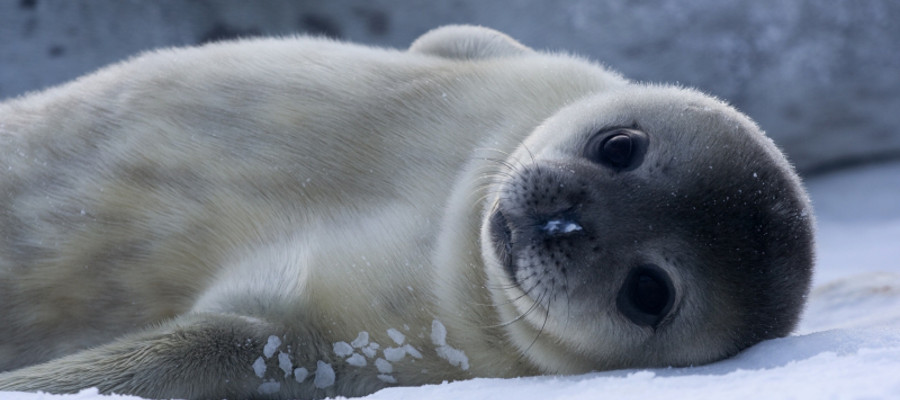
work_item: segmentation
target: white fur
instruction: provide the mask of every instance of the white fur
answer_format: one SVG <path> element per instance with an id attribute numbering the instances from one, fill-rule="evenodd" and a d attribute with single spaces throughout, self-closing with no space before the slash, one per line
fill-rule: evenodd
<path id="1" fill-rule="evenodd" d="M 74 392 L 84 387 L 156 397 L 310 397 L 363 395 L 393 383 L 413 385 L 482 376 L 510 376 L 591 370 L 594 354 L 580 348 L 591 335 L 559 339 L 551 335 L 531 345 L 537 321 L 501 326 L 515 315 L 489 286 L 499 281 L 490 250 L 481 251 L 482 218 L 494 201 L 492 188 L 501 160 L 526 157 L 521 142 L 546 157 L 579 139 L 564 131 L 578 120 L 549 119 L 561 111 L 593 106 L 587 99 L 629 85 L 621 76 L 572 56 L 535 52 L 497 32 L 475 27 L 448 27 L 426 34 L 408 51 L 372 48 L 314 38 L 255 39 L 149 52 L 67 84 L 0 104 L 0 323 L 0 370 L 28 367 L 0 374 L 0 389 Z M 336 344 L 365 336 L 351 363 L 333 352 Z M 434 322 L 446 328 L 445 343 L 432 343 Z M 276 354 L 263 357 L 268 337 L 281 338 Z M 406 350 L 392 340 L 391 328 L 405 335 Z M 465 354 L 466 369 L 455 352 L 455 366 L 447 358 L 451 349 Z M 544 135 L 548 120 L 562 129 Z M 615 326 L 595 328 L 618 335 Z M 607 109 L 596 114 L 615 119 Z"/>

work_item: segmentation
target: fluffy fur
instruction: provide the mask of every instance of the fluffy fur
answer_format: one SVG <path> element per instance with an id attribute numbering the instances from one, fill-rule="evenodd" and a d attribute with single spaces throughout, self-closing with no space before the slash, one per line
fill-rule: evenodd
<path id="1" fill-rule="evenodd" d="M 720 359 L 761 340 L 786 334 L 794 326 L 809 284 L 812 238 L 808 201 L 792 168 L 749 119 L 718 101 L 688 89 L 636 85 L 595 64 L 570 56 L 534 52 L 500 33 L 483 28 L 456 26 L 431 31 L 405 51 L 372 48 L 314 38 L 256 39 L 150 52 L 56 88 L 0 103 L 0 365 L 0 389 L 73 392 L 85 387 L 158 398 L 313 398 L 362 395 L 390 385 L 415 385 L 476 377 L 504 377 L 642 366 L 688 365 Z M 634 171 L 630 178 L 595 170 L 580 173 L 626 183 L 602 193 L 605 199 L 641 206 L 620 214 L 636 218 L 598 229 L 612 249 L 608 256 L 642 253 L 672 274 L 681 304 L 676 322 L 656 329 L 636 326 L 618 314 L 612 302 L 627 266 L 599 267 L 564 284 L 528 283 L 554 295 L 539 298 L 528 292 L 496 255 L 487 222 L 526 168 L 568 165 L 594 168 L 580 157 L 585 142 L 598 128 L 636 124 L 653 135 L 646 163 L 656 169 Z M 634 244 L 615 239 L 619 226 L 626 227 Z"/>

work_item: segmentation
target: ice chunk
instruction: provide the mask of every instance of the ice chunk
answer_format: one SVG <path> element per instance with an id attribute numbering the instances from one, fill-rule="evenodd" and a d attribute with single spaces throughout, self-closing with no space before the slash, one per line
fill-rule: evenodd
<path id="1" fill-rule="evenodd" d="M 469 366 L 467 357 L 463 351 L 447 345 L 446 340 L 447 333 L 446 328 L 443 324 L 436 320 L 433 320 L 432 327 L 431 337 L 433 344 L 437 347 L 436 350 L 438 356 L 446 360 L 452 365 L 456 366 L 464 370 L 468 370 Z"/>
<path id="2" fill-rule="evenodd" d="M 393 369 L 392 365 L 386 360 L 382 358 L 379 358 L 375 360 L 375 365 L 379 372 L 386 374 L 390 373 L 394 370 Z"/>
<path id="3" fill-rule="evenodd" d="M 417 359 L 421 359 L 422 358 L 422 354 L 410 344 L 406 344 L 401 348 L 408 354 Z"/>
<path id="4" fill-rule="evenodd" d="M 353 349 L 350 344 L 345 342 L 341 341 L 333 344 L 333 350 L 335 354 L 341 357 L 346 357 L 353 353 Z"/>
<path id="5" fill-rule="evenodd" d="M 267 367 L 265 363 L 265 361 L 262 356 L 259 356 L 255 361 L 252 366 L 255 373 L 259 378 L 263 377 L 266 371 Z"/>
<path id="6" fill-rule="evenodd" d="M 370 342 L 366 347 L 361 350 L 367 357 L 372 358 L 377 354 L 377 350 L 381 347 L 380 346 L 379 344 L 375 342 Z"/>
<path id="7" fill-rule="evenodd" d="M 295 380 L 299 383 L 301 383 L 308 377 L 309 373 L 307 369 L 300 367 L 302 368 L 298 368 L 293 371 L 294 377 Z"/>
<path id="8" fill-rule="evenodd" d="M 335 374 L 334 370 L 331 365 L 322 361 L 317 361 L 317 368 L 315 373 L 314 382 L 315 387 L 322 389 L 333 385 L 335 381 Z"/>
<path id="9" fill-rule="evenodd" d="M 350 344 L 353 348 L 361 348 L 369 344 L 369 334 L 365 331 L 363 331 L 358 334 L 357 338 L 353 340 Z"/>
<path id="10" fill-rule="evenodd" d="M 403 348 L 387 348 L 383 350 L 384 356 L 388 360 L 394 362 L 402 360 L 406 354 L 406 350 Z"/>
<path id="11" fill-rule="evenodd" d="M 355 353 L 352 355 L 346 360 L 348 364 L 349 364 L 356 367 L 365 367 L 367 364 L 366 358 L 357 353 Z"/>
<path id="12" fill-rule="evenodd" d="M 433 344 L 436 346 L 442 346 L 446 345 L 446 337 L 447 333 L 446 328 L 441 322 L 437 320 L 433 320 L 432 325 L 431 339 Z"/>
<path id="13" fill-rule="evenodd" d="M 293 369 L 293 365 L 289 355 L 283 352 L 279 352 L 278 357 L 279 364 L 279 368 L 285 372 L 285 377 L 291 375 Z"/>
<path id="14" fill-rule="evenodd" d="M 280 383 L 273 380 L 271 380 L 261 384 L 258 388 L 258 392 L 262 394 L 274 394 L 280 390 Z"/>
<path id="15" fill-rule="evenodd" d="M 273 335 L 268 337 L 267 343 L 264 347 L 263 352 L 266 358 L 271 358 L 280 346 L 281 345 L 281 341 L 277 336 Z"/>
<path id="16" fill-rule="evenodd" d="M 396 344 L 401 345 L 405 340 L 405 335 L 399 331 L 395 329 L 392 328 L 387 330 L 388 335 Z"/>
<path id="17" fill-rule="evenodd" d="M 450 346 L 441 346 L 436 349 L 438 356 L 448 361 L 452 365 L 456 366 L 464 370 L 468 370 L 469 366 L 468 362 L 468 358 L 462 350 L 456 349 Z"/>

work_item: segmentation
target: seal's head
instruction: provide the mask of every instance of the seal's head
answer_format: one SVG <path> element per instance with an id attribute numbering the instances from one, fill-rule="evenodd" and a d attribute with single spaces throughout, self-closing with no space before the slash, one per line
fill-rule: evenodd
<path id="1" fill-rule="evenodd" d="M 748 118 L 723 103 L 694 91 L 671 87 L 630 86 L 576 102 L 541 124 L 502 165 L 487 204 L 482 230 L 482 248 L 494 302 L 513 344 L 544 373 L 570 373 L 601 369 L 696 365 L 724 358 L 758 342 L 788 334 L 796 324 L 810 284 L 813 261 L 813 223 L 809 201 L 795 172 L 771 141 Z"/>

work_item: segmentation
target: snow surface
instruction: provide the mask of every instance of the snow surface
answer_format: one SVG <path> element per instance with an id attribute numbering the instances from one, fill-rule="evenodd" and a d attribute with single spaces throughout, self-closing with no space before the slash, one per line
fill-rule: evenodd
<path id="1" fill-rule="evenodd" d="M 553 376 L 507 379 L 479 379 L 419 387 L 389 388 L 365 397 L 369 399 L 506 399 L 529 400 L 578 399 L 644 399 L 648 398 L 705 399 L 900 399 L 900 164 L 890 164 L 837 173 L 807 182 L 816 209 L 818 221 L 818 265 L 809 305 L 797 332 L 792 336 L 761 343 L 730 359 L 699 367 L 614 371 L 571 376 Z M 58 395 L 0 392 L 1 400 L 140 400 L 131 396 L 100 396 L 93 388 L 74 395 Z M 350 345 L 357 348 L 368 345 L 368 335 L 362 335 Z"/>

